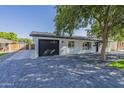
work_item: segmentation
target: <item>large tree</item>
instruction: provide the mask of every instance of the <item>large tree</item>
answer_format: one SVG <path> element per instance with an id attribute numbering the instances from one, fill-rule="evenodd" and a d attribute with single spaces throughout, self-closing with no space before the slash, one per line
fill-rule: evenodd
<path id="1" fill-rule="evenodd" d="M 57 6 L 57 13 L 55 19 L 56 25 L 56 29 L 55 33 L 58 35 L 64 35 L 64 33 L 68 33 L 71 37 L 75 29 L 84 28 L 88 26 L 89 25 L 91 25 L 91 33 L 102 39 L 102 44 L 101 55 L 102 59 L 106 60 L 106 48 L 108 43 L 108 39 L 115 38 L 117 39 L 118 35 L 121 39 L 124 35 L 124 6 L 118 6 L 108 5 L 100 6 L 102 5 L 96 6 L 98 5 L 92 6 L 86 6 L 82 5 L 78 6 Z"/>

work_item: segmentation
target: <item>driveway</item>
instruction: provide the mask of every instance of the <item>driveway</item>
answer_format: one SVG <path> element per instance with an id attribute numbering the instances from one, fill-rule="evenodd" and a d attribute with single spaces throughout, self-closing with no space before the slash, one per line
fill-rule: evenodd
<path id="1" fill-rule="evenodd" d="M 15 60 L 28 59 L 33 58 L 34 50 L 21 50 L 15 53 L 10 57 L 9 57 L 5 60 Z"/>
<path id="2" fill-rule="evenodd" d="M 109 55 L 109 56 L 108 60 L 104 62 L 99 59 L 99 54 L 82 54 L 78 55 L 60 56 L 43 57 L 41 57 L 34 59 L 28 59 L 14 60 L 16 59 L 6 61 L 0 63 L 0 87 L 24 87 L 22 88 L 29 87 L 27 88 L 31 87 L 44 88 L 42 87 L 49 88 L 47 87 L 54 88 L 72 88 L 70 87 L 77 88 L 75 87 L 82 88 L 88 87 L 93 88 L 102 88 L 119 87 L 124 87 L 124 71 L 113 68 L 107 67 L 106 65 L 113 60 L 117 60 L 116 55 Z M 123 56 L 122 54 L 121 57 Z"/>

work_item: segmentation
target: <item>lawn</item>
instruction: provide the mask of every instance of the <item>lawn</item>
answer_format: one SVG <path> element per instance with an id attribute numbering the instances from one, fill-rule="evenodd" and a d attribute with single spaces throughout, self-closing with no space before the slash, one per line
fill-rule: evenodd
<path id="1" fill-rule="evenodd" d="M 5 53 L 0 53 L 0 56 L 7 54 Z"/>
<path id="2" fill-rule="evenodd" d="M 115 62 L 110 63 L 108 66 L 113 67 L 119 68 L 120 69 L 124 69 L 124 59 L 121 59 Z"/>

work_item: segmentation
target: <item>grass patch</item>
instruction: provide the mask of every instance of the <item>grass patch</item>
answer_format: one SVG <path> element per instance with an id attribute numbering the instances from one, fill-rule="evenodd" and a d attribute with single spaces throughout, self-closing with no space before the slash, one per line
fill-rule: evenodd
<path id="1" fill-rule="evenodd" d="M 7 54 L 5 53 L 0 53 L 0 56 Z"/>
<path id="2" fill-rule="evenodd" d="M 119 68 L 120 69 L 124 69 L 124 59 L 120 59 L 119 61 L 113 62 L 108 65 L 108 66 L 113 67 Z"/>

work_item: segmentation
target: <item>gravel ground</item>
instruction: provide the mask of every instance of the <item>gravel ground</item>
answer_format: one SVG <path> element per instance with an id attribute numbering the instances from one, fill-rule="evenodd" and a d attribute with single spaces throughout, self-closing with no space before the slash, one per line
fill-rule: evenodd
<path id="1" fill-rule="evenodd" d="M 124 58 L 124 55 L 122 54 L 111 54 L 109 55 L 107 60 L 105 61 L 104 62 L 99 59 L 99 54 L 81 54 L 79 55 L 57 56 L 43 57 L 41 57 L 34 59 L 12 60 L 5 61 L 0 63 L 0 87 L 7 87 L 12 88 L 10 87 L 19 88 L 36 88 L 62 88 L 123 88 L 124 86 L 124 71 L 122 70 L 117 69 L 108 67 L 107 66 L 108 63 L 114 60 L 117 60 L 119 57 Z"/>
<path id="2" fill-rule="evenodd" d="M 16 53 L 10 53 L 0 56 L 0 62 L 2 62 L 11 57 Z"/>
<path id="3" fill-rule="evenodd" d="M 7 58 L 7 60 L 18 60 L 25 59 L 29 59 L 33 58 L 34 54 L 34 50 L 21 50 L 17 52 L 12 55 L 11 57 Z"/>

